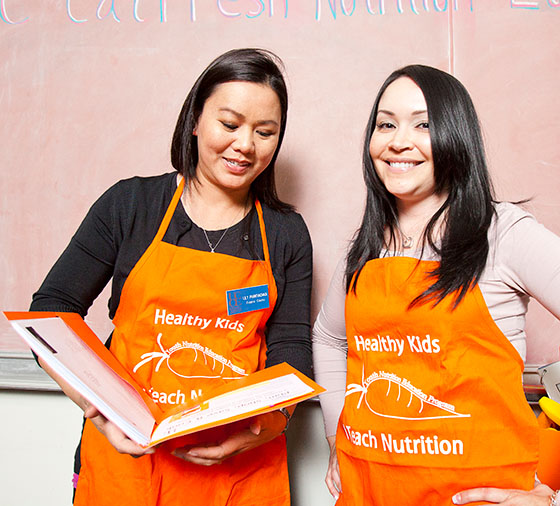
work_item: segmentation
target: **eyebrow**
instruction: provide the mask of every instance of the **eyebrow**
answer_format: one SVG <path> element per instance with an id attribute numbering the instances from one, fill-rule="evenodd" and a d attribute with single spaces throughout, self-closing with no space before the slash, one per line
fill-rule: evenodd
<path id="1" fill-rule="evenodd" d="M 241 119 L 245 119 L 244 115 L 230 108 L 226 107 L 223 107 L 218 110 L 221 112 L 228 112 L 232 114 Z M 257 122 L 257 125 L 274 125 L 278 127 L 278 123 L 274 120 L 262 120 Z"/>
<path id="2" fill-rule="evenodd" d="M 391 116 L 395 116 L 395 113 L 391 111 L 382 109 L 379 109 L 377 112 L 378 114 L 381 113 Z M 420 115 L 427 114 L 427 110 L 418 110 L 412 112 L 412 116 L 416 116 Z"/>

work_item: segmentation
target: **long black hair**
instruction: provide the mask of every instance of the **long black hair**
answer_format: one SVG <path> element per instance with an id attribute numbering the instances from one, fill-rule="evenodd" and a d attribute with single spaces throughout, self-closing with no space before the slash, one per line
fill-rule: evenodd
<path id="1" fill-rule="evenodd" d="M 278 96 L 281 109 L 281 121 L 277 148 L 268 166 L 253 182 L 251 186 L 252 195 L 271 208 L 282 211 L 292 210 L 292 206 L 281 201 L 277 194 L 274 167 L 283 139 L 286 127 L 288 104 L 287 88 L 282 71 L 284 67 L 280 58 L 268 50 L 252 48 L 244 48 L 231 50 L 217 57 L 202 73 L 195 82 L 182 107 L 174 132 L 171 147 L 171 162 L 174 168 L 185 177 L 187 181 L 196 180 L 196 168 L 198 161 L 198 149 L 196 137 L 193 133 L 206 101 L 220 84 L 235 81 L 242 81 L 268 85 Z"/>
<path id="2" fill-rule="evenodd" d="M 422 240 L 422 251 L 427 244 L 440 256 L 439 266 L 427 274 L 434 281 L 427 289 L 412 301 L 411 305 L 431 301 L 438 305 L 446 296 L 453 294 L 455 307 L 478 281 L 485 267 L 489 249 L 487 236 L 494 212 L 493 190 L 488 171 L 479 121 L 472 101 L 466 89 L 458 80 L 446 72 L 425 65 L 410 65 L 397 70 L 390 75 L 379 90 L 367 125 L 363 153 L 363 171 L 367 192 L 366 205 L 362 223 L 353 240 L 347 257 L 346 274 L 346 291 L 355 290 L 357 279 L 366 262 L 379 257 L 383 248 L 387 247 L 385 239 L 385 229 L 389 229 L 390 237 L 394 238 L 398 215 L 395 197 L 388 192 L 376 171 L 369 152 L 369 145 L 376 123 L 379 101 L 389 85 L 401 77 L 410 78 L 421 89 L 427 104 L 436 193 L 441 194 L 447 191 L 448 197 L 426 225 Z M 434 240 L 434 228 L 439 219 L 443 220 L 444 230 L 440 246 Z"/>

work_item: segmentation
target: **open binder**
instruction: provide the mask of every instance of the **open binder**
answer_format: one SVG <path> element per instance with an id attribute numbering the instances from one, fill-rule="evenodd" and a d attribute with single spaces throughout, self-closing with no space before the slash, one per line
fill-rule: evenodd
<path id="1" fill-rule="evenodd" d="M 33 351 L 101 412 L 108 419 L 115 424 L 131 439 L 144 446 L 153 446 L 170 439 L 237 421 L 292 405 L 322 393 L 324 389 L 292 367 L 285 363 L 258 371 L 238 380 L 231 381 L 213 390 L 208 397 L 166 409 L 155 403 L 133 377 L 103 344 L 82 318 L 76 313 L 30 312 L 3 312 L 11 324 Z"/>

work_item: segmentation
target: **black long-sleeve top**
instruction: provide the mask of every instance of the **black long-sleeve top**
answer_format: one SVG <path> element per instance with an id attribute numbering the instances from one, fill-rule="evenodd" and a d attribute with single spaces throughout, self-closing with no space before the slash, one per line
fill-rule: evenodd
<path id="1" fill-rule="evenodd" d="M 118 182 L 103 194 L 92 207 L 70 242 L 34 296 L 30 309 L 34 311 L 76 312 L 83 316 L 112 277 L 112 288 L 109 303 L 109 317 L 113 318 L 118 307 L 123 286 L 131 270 L 153 240 L 176 188 L 177 173 L 170 173 L 152 177 L 136 177 Z M 312 271 L 312 248 L 309 233 L 301 216 L 294 212 L 285 213 L 273 210 L 263 205 L 263 214 L 273 273 L 278 293 L 276 304 L 267 324 L 266 334 L 267 350 L 267 367 L 285 361 L 311 377 L 310 306 Z M 262 240 L 255 208 L 241 222 L 229 228 L 218 245 L 217 252 L 248 259 L 263 259 Z M 163 240 L 174 245 L 209 251 L 208 243 L 203 232 L 189 217 L 179 202 Z M 209 242 L 215 245 L 225 231 L 208 231 Z"/>

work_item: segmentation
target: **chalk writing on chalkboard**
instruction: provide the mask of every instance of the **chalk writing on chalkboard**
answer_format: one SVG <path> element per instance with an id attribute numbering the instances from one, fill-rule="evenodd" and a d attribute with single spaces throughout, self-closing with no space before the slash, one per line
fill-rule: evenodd
<path id="1" fill-rule="evenodd" d="M 310 15 L 314 15 L 316 22 L 325 18 L 335 20 L 342 17 L 361 16 L 382 16 L 388 13 L 422 15 L 444 13 L 450 11 L 466 10 L 472 12 L 476 9 L 476 0 L 248 0 L 243 4 L 239 4 L 237 0 L 214 0 L 212 9 L 214 13 L 226 19 L 239 19 L 288 18 L 290 13 L 289 2 L 308 2 Z M 117 23 L 128 17 L 139 23 L 146 21 L 141 12 L 146 0 L 130 0 L 116 5 L 116 0 L 93 0 L 89 8 L 71 0 L 66 0 L 64 10 L 59 4 L 55 8 L 65 11 L 66 19 L 76 24 L 90 22 L 111 20 Z M 23 0 L 0 0 L 0 19 L 7 25 L 23 25 L 33 20 L 24 14 Z M 505 8 L 532 11 L 543 9 L 557 9 L 560 13 L 560 0 L 501 0 Z M 180 6 L 182 18 L 193 23 L 197 21 L 197 3 L 204 0 L 179 0 L 173 3 L 173 8 Z M 168 0 L 159 0 L 159 11 L 158 22 L 168 23 Z M 15 9 L 21 14 L 16 18 L 12 13 Z M 302 8 L 298 8 L 297 15 L 301 16 Z"/>
<path id="2" fill-rule="evenodd" d="M 560 0 L 546 0 L 546 5 L 544 1 L 545 0 L 534 0 L 530 1 L 514 0 L 510 0 L 510 8 L 517 8 L 533 10 L 539 10 L 543 6 L 547 5 L 548 7 L 553 8 L 560 8 Z"/>

